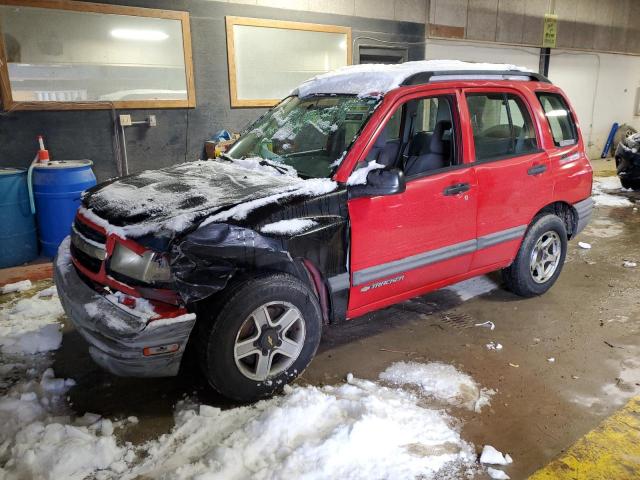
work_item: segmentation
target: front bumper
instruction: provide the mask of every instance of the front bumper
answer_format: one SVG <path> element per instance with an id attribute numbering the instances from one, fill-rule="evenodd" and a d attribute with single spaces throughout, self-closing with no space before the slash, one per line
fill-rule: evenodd
<path id="1" fill-rule="evenodd" d="M 69 251 L 70 241 L 67 237 L 60 246 L 55 261 L 54 278 L 62 305 L 67 315 L 77 330 L 89 344 L 89 352 L 93 360 L 103 368 L 119 376 L 138 377 L 152 377 L 173 376 L 177 374 L 188 339 L 196 320 L 194 313 L 166 320 L 156 320 L 147 325 L 145 321 L 138 316 L 112 303 L 83 282 L 72 263 Z M 144 355 L 143 350 L 147 347 L 153 347 L 174 344 L 179 346 L 175 352 L 149 356 Z"/>

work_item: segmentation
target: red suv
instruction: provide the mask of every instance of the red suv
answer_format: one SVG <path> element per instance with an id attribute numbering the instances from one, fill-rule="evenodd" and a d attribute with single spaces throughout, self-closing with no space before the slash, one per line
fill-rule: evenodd
<path id="1" fill-rule="evenodd" d="M 311 79 L 248 127 L 224 158 L 188 163 L 116 179 L 93 188 L 85 195 L 69 239 L 62 244 L 56 262 L 56 283 L 67 314 L 87 341 L 92 359 L 108 370 L 124 377 L 177 375 L 185 349 L 194 351 L 211 386 L 226 396 L 245 402 L 270 395 L 302 372 L 317 351 L 323 323 L 340 322 L 462 280 L 502 269 L 506 287 L 524 297 L 543 294 L 558 278 L 567 252 L 567 242 L 581 231 L 590 219 L 592 172 L 574 114 L 563 92 L 542 76 L 510 66 L 427 61 L 393 66 L 360 65 Z"/>

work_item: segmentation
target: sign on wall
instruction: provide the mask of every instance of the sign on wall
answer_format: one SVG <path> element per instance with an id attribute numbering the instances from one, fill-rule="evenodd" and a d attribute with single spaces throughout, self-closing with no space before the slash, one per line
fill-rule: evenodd
<path id="1" fill-rule="evenodd" d="M 544 18 L 543 31 L 543 37 L 542 48 L 556 48 L 557 40 L 557 22 L 558 16 L 555 14 L 545 14 Z"/>

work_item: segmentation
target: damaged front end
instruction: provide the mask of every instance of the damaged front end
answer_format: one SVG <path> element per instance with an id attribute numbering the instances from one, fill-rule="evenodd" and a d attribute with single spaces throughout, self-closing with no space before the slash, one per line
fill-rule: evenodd
<path id="1" fill-rule="evenodd" d="M 191 332 L 195 324 L 196 316 L 181 305 L 175 291 L 155 285 L 127 284 L 114 277 L 114 272 L 109 269 L 110 257 L 117 248 L 115 236 L 104 236 L 104 244 L 99 242 L 100 231 L 94 229 L 94 241 L 81 234 L 76 226 L 83 223 L 77 216 L 72 235 L 61 244 L 55 262 L 54 277 L 61 302 L 68 317 L 89 345 L 89 352 L 94 361 L 103 368 L 117 375 L 143 377 L 173 376 L 177 374 Z M 134 276 L 140 272 L 129 265 L 124 270 Z M 85 224 L 85 233 L 92 230 Z M 144 260 L 146 255 L 138 255 Z"/>
<path id="2" fill-rule="evenodd" d="M 204 299 L 225 288 L 228 282 L 238 271 L 273 270 L 287 271 L 292 268 L 292 260 L 289 254 L 283 249 L 282 240 L 265 237 L 250 229 L 228 224 L 211 223 L 196 230 L 174 245 L 171 252 L 171 270 L 175 287 L 181 298 L 188 304 Z"/>
<path id="3" fill-rule="evenodd" d="M 256 209 L 242 222 L 204 222 L 165 243 L 166 235 L 147 235 L 133 239 L 126 238 L 97 223 L 84 210 L 80 210 L 74 222 L 71 236 L 61 247 L 56 263 L 56 281 L 65 310 L 78 331 L 88 343 L 91 357 L 105 369 L 121 376 L 171 376 L 177 373 L 201 304 L 226 288 L 233 277 L 242 278 L 264 272 L 286 272 L 307 283 L 318 297 L 325 322 L 345 317 L 348 298 L 347 252 L 348 239 L 345 190 L 339 190 L 324 196 L 291 200 L 279 205 L 269 204 Z M 294 232 L 277 231 L 274 226 L 300 221 L 306 227 Z"/>

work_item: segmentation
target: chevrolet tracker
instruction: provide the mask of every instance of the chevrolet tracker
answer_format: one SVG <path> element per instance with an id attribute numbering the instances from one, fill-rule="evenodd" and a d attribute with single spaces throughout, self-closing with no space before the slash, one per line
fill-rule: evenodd
<path id="1" fill-rule="evenodd" d="M 270 395 L 302 373 L 318 349 L 323 324 L 340 322 L 487 272 L 502 270 L 506 287 L 524 298 L 543 294 L 558 280 L 567 251 L 567 241 L 583 230 L 592 213 L 592 172 L 574 112 L 563 92 L 542 76 L 511 65 L 474 64 L 451 61 L 428 61 L 391 65 L 363 65 L 348 67 L 310 79 L 248 127 L 223 159 L 191 162 L 111 180 L 86 192 L 68 239 L 60 246 L 54 276 L 66 313 L 88 344 L 91 357 L 105 369 L 122 376 L 176 376 L 186 349 L 194 352 L 210 385 L 227 397 L 246 402 Z"/>

